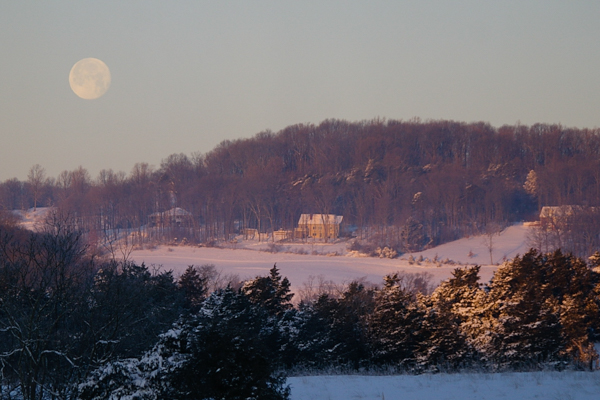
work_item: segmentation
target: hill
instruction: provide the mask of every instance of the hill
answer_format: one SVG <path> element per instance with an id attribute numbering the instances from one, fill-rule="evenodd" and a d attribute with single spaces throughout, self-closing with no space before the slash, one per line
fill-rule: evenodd
<path id="1" fill-rule="evenodd" d="M 289 126 L 277 132 L 260 132 L 250 138 L 223 142 L 206 154 L 171 154 L 156 167 L 143 163 L 136 164 L 129 174 L 106 169 L 93 179 L 84 167 L 62 172 L 56 179 L 45 179 L 41 185 L 13 180 L 0 183 L 0 206 L 7 210 L 34 206 L 55 206 L 76 217 L 78 226 L 101 237 L 116 232 L 137 232 L 132 238 L 137 245 L 182 242 L 207 245 L 230 240 L 247 228 L 269 235 L 280 229 L 290 231 L 296 228 L 301 214 L 333 214 L 343 216 L 347 235 L 356 234 L 370 246 L 391 248 L 402 253 L 419 251 L 520 221 L 536 221 L 543 206 L 585 206 L 594 212 L 593 218 L 586 218 L 585 234 L 589 242 L 575 248 L 568 243 L 582 242 L 577 238 L 568 238 L 560 244 L 564 251 L 587 257 L 600 246 L 600 131 L 596 129 L 577 129 L 545 124 L 494 127 L 482 122 L 375 120 L 365 121 L 326 120 L 318 124 L 301 124 Z M 170 219 L 166 218 L 173 209 L 185 210 L 185 217 Z"/>

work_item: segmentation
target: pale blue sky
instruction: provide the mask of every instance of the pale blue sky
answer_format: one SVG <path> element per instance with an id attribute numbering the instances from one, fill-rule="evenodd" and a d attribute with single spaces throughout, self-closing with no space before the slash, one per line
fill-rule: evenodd
<path id="1" fill-rule="evenodd" d="M 156 166 L 171 153 L 208 152 L 223 140 L 249 137 L 266 129 L 275 131 L 296 123 L 318 123 L 330 117 L 355 121 L 379 117 L 390 119 L 449 119 L 466 122 L 483 121 L 496 126 L 507 124 L 560 123 L 568 127 L 600 127 L 600 1 L 505 1 L 402 1 L 260 1 L 24 1 L 0 0 L 0 179 L 25 178 L 30 167 L 39 162 L 51 177 L 83 165 L 94 178 L 101 169 L 129 171 L 136 162 L 147 162 Z M 102 59 L 112 71 L 112 83 L 108 92 L 98 100 L 81 100 L 69 88 L 68 75 L 73 64 L 86 56 Z"/>

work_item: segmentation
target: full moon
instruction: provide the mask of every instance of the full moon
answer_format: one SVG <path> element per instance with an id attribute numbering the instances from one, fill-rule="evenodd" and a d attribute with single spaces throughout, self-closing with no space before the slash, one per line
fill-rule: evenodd
<path id="1" fill-rule="evenodd" d="M 69 80 L 70 86 L 74 93 L 81 98 L 90 100 L 98 98 L 105 94 L 109 87 L 111 82 L 111 77 L 110 72 L 106 64 L 100 60 L 95 58 L 86 58 L 77 62 L 72 68 L 69 75 Z"/>

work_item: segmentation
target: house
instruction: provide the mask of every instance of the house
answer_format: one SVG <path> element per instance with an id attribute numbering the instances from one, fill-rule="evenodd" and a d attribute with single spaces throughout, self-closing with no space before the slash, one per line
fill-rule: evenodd
<path id="1" fill-rule="evenodd" d="M 554 227 L 565 223 L 574 217 L 583 214 L 591 208 L 574 205 L 564 205 L 562 206 L 546 206 L 542 207 L 539 217 L 540 219 L 540 225 L 544 227 Z"/>
<path id="2" fill-rule="evenodd" d="M 160 226 L 158 225 L 167 226 L 180 227 L 191 226 L 193 223 L 193 215 L 189 212 L 181 208 L 177 207 L 163 212 L 158 212 L 154 213 L 149 216 L 149 220 L 150 226 Z"/>
<path id="3" fill-rule="evenodd" d="M 565 205 L 561 206 L 544 206 L 540 212 L 539 221 L 538 226 L 544 230 L 579 231 L 588 230 L 590 226 L 597 226 L 600 221 L 600 208 L 596 207 L 573 205 Z"/>
<path id="4" fill-rule="evenodd" d="M 317 239 L 335 239 L 339 237 L 340 230 L 340 226 L 344 217 L 331 214 L 302 214 L 299 219 L 298 226 L 294 232 L 294 236 L 298 238 L 304 238 L 309 237 Z"/>

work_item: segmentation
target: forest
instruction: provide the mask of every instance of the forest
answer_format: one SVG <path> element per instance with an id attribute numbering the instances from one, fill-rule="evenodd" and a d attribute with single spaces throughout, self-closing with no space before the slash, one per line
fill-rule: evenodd
<path id="1" fill-rule="evenodd" d="M 103 170 L 93 179 L 84 167 L 60 173 L 58 177 L 48 177 L 40 164 L 31 168 L 26 181 L 10 179 L 0 183 L 0 211 L 51 206 L 67 211 L 77 220 L 78 227 L 100 242 L 124 237 L 136 245 L 152 242 L 212 243 L 229 240 L 249 227 L 268 234 L 279 229 L 292 230 L 303 213 L 343 215 L 347 233 L 382 247 L 393 248 L 400 253 L 420 250 L 463 237 L 501 228 L 517 221 L 536 221 L 543 206 L 581 206 L 589 213 L 581 221 L 599 221 L 600 191 L 600 131 L 542 124 L 493 127 L 485 123 L 464 123 L 451 121 L 378 120 L 360 121 L 326 120 L 317 125 L 305 124 L 290 126 L 278 132 L 261 132 L 250 138 L 223 142 L 208 153 L 171 154 L 156 167 L 138 162 L 129 173 Z M 598 223 L 588 223 L 585 228 L 563 229 L 563 236 L 587 231 L 585 239 L 579 237 L 561 241 L 562 249 L 587 258 L 600 244 Z M 184 226 L 159 226 L 149 229 L 149 216 L 175 208 L 185 209 L 193 218 Z"/>
<path id="2" fill-rule="evenodd" d="M 598 356 L 592 344 L 600 338 L 600 252 L 585 260 L 558 251 L 543 254 L 534 249 L 500 266 L 490 283 L 479 284 L 478 265 L 454 270 L 452 277 L 433 288 L 426 274 L 397 273 L 386 276 L 380 286 L 355 281 L 339 287 L 314 290 L 297 301 L 290 291 L 290 283 L 274 265 L 267 276 L 259 276 L 241 283 L 220 279 L 214 265 L 191 266 L 177 279 L 170 271 L 154 271 L 145 266 L 96 254 L 68 215 L 55 214 L 39 232 L 27 231 L 11 225 L 0 223 L 0 396 L 4 399 L 44 400 L 49 399 L 288 399 L 290 390 L 285 384 L 285 376 L 325 372 L 434 373 L 439 372 L 598 369 Z"/>

